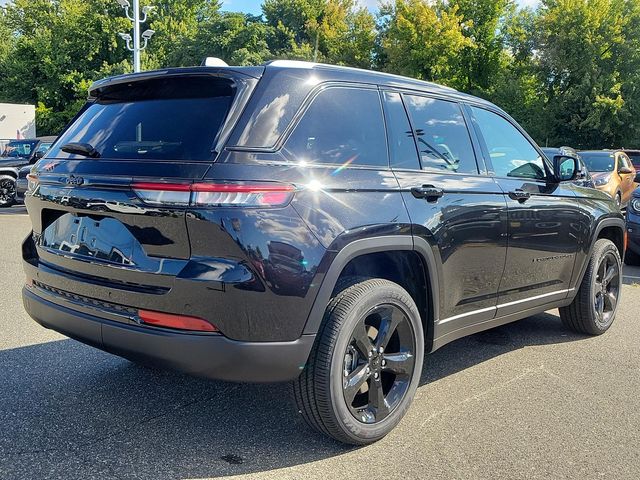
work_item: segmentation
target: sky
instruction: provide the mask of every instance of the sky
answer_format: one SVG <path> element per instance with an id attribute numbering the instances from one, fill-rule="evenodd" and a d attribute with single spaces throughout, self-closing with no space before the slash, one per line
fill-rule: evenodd
<path id="1" fill-rule="evenodd" d="M 241 11 L 254 14 L 260 14 L 261 12 L 260 6 L 263 0 L 224 0 L 224 10 Z M 378 6 L 379 0 L 359 0 L 361 4 L 362 4 L 374 10 Z M 516 0 L 520 6 L 535 6 L 540 0 Z M 0 0 L 0 5 L 6 4 L 9 0 Z"/>
<path id="2" fill-rule="evenodd" d="M 260 6 L 263 0 L 223 0 L 224 2 L 223 9 L 233 11 L 241 11 L 254 14 L 260 14 L 261 10 Z M 379 2 L 379 0 L 359 0 L 361 4 L 371 9 L 376 9 Z M 516 0 L 520 6 L 535 6 L 540 0 Z M 4 0 L 0 0 L 1 3 Z"/>

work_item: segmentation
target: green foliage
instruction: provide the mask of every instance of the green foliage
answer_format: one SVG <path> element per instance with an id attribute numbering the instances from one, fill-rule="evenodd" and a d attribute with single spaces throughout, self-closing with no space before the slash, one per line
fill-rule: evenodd
<path id="1" fill-rule="evenodd" d="M 235 65 L 254 65 L 273 58 L 303 59 L 382 70 L 438 82 L 493 100 L 513 115 L 542 144 L 600 148 L 611 146 L 640 146 L 640 3 L 636 0 L 543 0 L 536 10 L 518 8 L 513 0 L 384 0 L 376 17 L 356 0 L 263 0 L 263 16 L 226 12 L 222 0 L 141 0 L 143 5 L 150 4 L 157 6 L 145 27 L 157 31 L 142 58 L 143 69 L 198 65 L 205 56 L 217 56 Z M 37 125 L 39 134 L 58 133 L 81 107 L 90 84 L 99 78 L 131 71 L 131 55 L 116 33 L 129 31 L 132 26 L 114 0 L 11 0 L 0 14 L 0 102 L 21 102 L 37 104 Z"/>
<path id="2" fill-rule="evenodd" d="M 357 0 L 264 0 L 263 11 L 268 25 L 272 28 L 270 42 L 271 50 L 277 57 L 309 60 L 367 68 L 371 67 L 372 53 L 376 38 L 375 19 L 365 8 L 358 6 Z"/>
<path id="3" fill-rule="evenodd" d="M 443 2 L 439 0 L 432 5 L 420 0 L 397 0 L 392 3 L 387 3 L 382 6 L 380 14 L 381 45 L 383 58 L 383 68 L 388 71 L 421 79 L 432 80 L 455 87 L 460 83 L 462 70 L 459 66 L 458 57 L 464 49 L 473 47 L 472 41 L 463 35 L 463 28 L 468 27 L 456 6 L 449 7 Z"/>
<path id="4" fill-rule="evenodd" d="M 469 41 L 464 47 L 458 57 L 463 75 L 463 81 L 461 87 L 470 93 L 481 94 L 489 90 L 500 71 L 504 40 L 500 32 L 501 21 L 507 10 L 512 4 L 512 0 L 450 0 L 447 7 L 451 11 L 455 11 L 466 22 L 462 32 Z"/>
<path id="5" fill-rule="evenodd" d="M 81 2 L 73 0 L 17 0 L 8 5 L 2 19 L 2 29 L 8 30 L 13 38 L 8 54 L 0 57 L 0 100 L 43 104 L 39 110 L 47 120 L 38 131 L 43 134 L 59 131 L 76 112 L 81 99 L 86 98 L 87 89 L 91 82 L 107 73 L 125 70 L 124 59 L 126 55 L 116 42 L 116 33 L 127 28 L 126 22 L 118 16 L 114 3 L 108 0 L 88 0 Z"/>

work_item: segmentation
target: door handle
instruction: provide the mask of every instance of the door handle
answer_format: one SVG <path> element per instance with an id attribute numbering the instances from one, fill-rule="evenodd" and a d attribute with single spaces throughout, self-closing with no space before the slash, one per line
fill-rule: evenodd
<path id="1" fill-rule="evenodd" d="M 530 197 L 530 193 L 520 189 L 516 189 L 516 190 L 511 191 L 507 194 L 511 199 L 516 200 L 520 203 L 523 203 L 527 201 Z"/>
<path id="2" fill-rule="evenodd" d="M 424 185 L 420 187 L 415 187 L 411 188 L 412 195 L 416 198 L 420 198 L 425 199 L 428 201 L 436 201 L 444 195 L 443 189 L 435 187 L 432 185 Z"/>

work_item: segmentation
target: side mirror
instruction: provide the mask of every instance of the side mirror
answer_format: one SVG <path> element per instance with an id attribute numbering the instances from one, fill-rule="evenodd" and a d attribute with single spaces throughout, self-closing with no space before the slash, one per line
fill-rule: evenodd
<path id="1" fill-rule="evenodd" d="M 557 181 L 560 182 L 575 180 L 580 172 L 578 159 L 572 156 L 558 155 L 553 158 L 554 173 Z"/>
<path id="2" fill-rule="evenodd" d="M 628 174 L 635 173 L 629 167 L 623 166 L 618 170 L 618 173 L 624 174 Z"/>

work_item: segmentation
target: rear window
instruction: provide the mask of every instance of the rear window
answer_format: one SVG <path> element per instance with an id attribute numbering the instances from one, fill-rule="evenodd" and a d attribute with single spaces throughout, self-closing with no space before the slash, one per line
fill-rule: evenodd
<path id="1" fill-rule="evenodd" d="M 614 170 L 615 162 L 614 154 L 607 152 L 580 152 L 581 157 L 590 172 L 610 172 Z"/>
<path id="2" fill-rule="evenodd" d="M 213 159 L 216 137 L 227 115 L 233 98 L 234 90 L 230 80 L 207 77 L 185 77 L 178 79 L 157 79 L 114 86 L 103 92 L 88 107 L 66 132 L 50 153 L 50 157 L 82 159 L 82 156 L 65 153 L 60 149 L 68 142 L 91 144 L 103 159 L 142 160 L 184 160 L 209 161 Z"/>
<path id="3" fill-rule="evenodd" d="M 0 152 L 0 156 L 6 157 L 19 158 L 29 158 L 33 150 L 37 143 L 37 141 L 9 141 Z"/>

